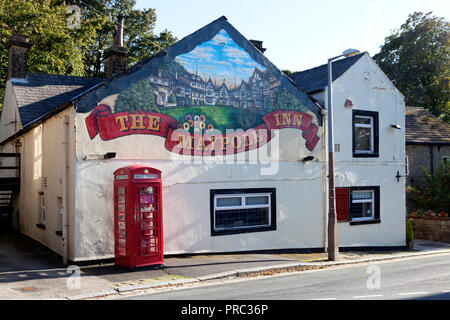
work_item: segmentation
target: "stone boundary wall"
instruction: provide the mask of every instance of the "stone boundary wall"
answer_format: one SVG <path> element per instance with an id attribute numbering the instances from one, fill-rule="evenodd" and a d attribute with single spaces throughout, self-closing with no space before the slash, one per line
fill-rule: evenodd
<path id="1" fill-rule="evenodd" d="M 412 221 L 414 235 L 414 239 L 430 240 L 434 241 L 450 243 L 450 219 L 445 220 L 419 219 L 408 219 Z"/>

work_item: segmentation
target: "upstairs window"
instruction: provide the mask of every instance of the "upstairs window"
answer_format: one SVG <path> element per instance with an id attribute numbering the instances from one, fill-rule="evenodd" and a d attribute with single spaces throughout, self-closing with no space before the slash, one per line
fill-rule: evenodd
<path id="1" fill-rule="evenodd" d="M 357 110 L 353 110 L 353 157 L 379 157 L 378 124 L 378 112 L 374 112 Z"/>

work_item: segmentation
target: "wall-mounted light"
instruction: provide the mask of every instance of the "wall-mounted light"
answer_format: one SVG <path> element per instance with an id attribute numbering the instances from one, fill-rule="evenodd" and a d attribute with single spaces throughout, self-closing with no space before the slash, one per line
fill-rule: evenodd
<path id="1" fill-rule="evenodd" d="M 314 159 L 314 156 L 309 156 L 304 158 L 303 157 L 302 162 L 306 162 L 311 161 Z"/>
<path id="2" fill-rule="evenodd" d="M 405 175 L 400 175 L 400 173 L 398 170 L 397 173 L 395 177 L 397 180 L 397 182 L 400 182 L 400 178 L 405 177 L 407 176 Z"/>
<path id="3" fill-rule="evenodd" d="M 391 127 L 395 129 L 401 130 L 401 126 L 400 126 L 396 124 L 391 124 Z"/>
<path id="4" fill-rule="evenodd" d="M 116 157 L 116 152 L 107 152 L 109 153 L 105 153 L 103 156 L 103 159 L 112 159 Z"/>
<path id="5" fill-rule="evenodd" d="M 108 159 L 112 159 L 116 157 L 116 152 L 108 152 L 104 154 L 90 154 L 85 156 L 84 160 L 97 160 Z"/>

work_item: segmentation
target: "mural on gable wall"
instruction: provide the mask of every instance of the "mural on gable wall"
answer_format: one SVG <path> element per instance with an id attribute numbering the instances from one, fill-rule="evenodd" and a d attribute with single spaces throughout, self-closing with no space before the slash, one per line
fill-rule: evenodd
<path id="1" fill-rule="evenodd" d="M 85 120 L 91 140 L 98 134 L 102 140 L 109 140 L 132 134 L 151 134 L 166 138 L 165 147 L 170 151 L 182 154 L 192 154 L 214 155 L 228 152 L 237 153 L 257 148 L 270 141 L 272 129 L 295 128 L 302 131 L 306 148 L 311 152 L 319 141 L 317 125 L 313 123 L 314 117 L 307 113 L 309 109 L 293 94 L 282 85 L 280 76 L 257 62 L 240 46 L 231 37 L 226 30 L 222 29 L 210 40 L 202 43 L 189 52 L 179 55 L 159 67 L 145 77 L 133 83 L 120 92 L 113 106 L 103 104 L 97 105 Z M 227 135 L 227 129 L 235 129 L 233 133 Z"/>

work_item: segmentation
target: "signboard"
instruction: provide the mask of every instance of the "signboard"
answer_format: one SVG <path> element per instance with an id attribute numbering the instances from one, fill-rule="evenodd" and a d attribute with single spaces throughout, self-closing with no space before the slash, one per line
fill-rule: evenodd
<path id="1" fill-rule="evenodd" d="M 158 175 L 154 174 L 135 174 L 134 177 L 134 179 L 157 179 L 158 177 Z"/>

